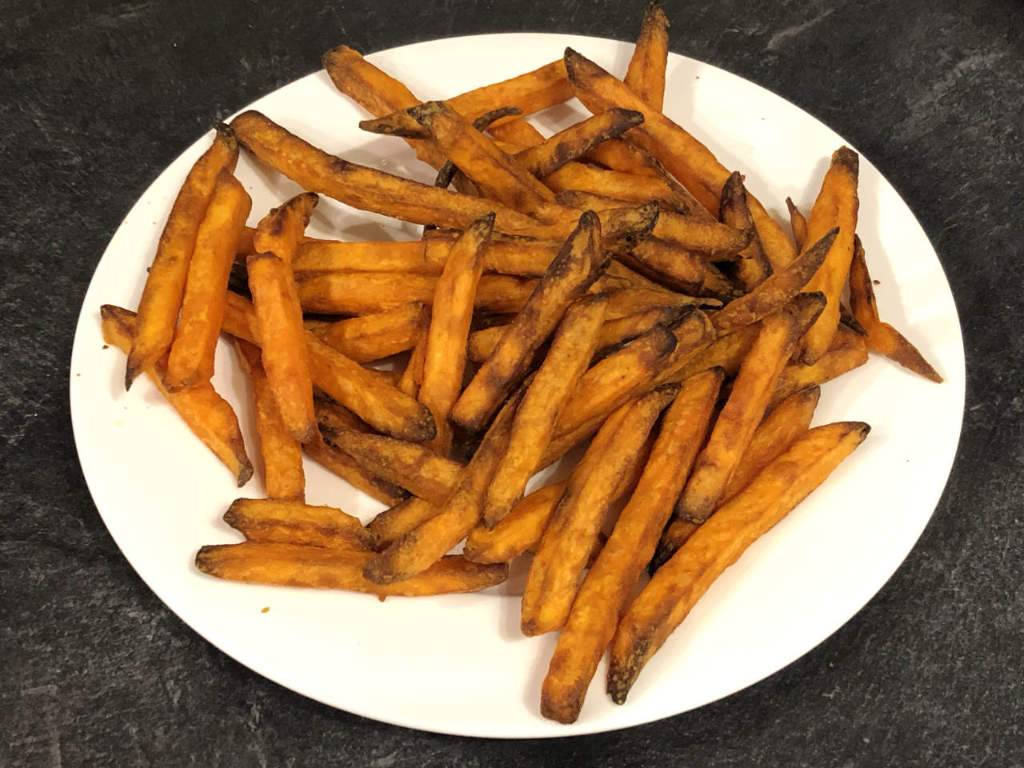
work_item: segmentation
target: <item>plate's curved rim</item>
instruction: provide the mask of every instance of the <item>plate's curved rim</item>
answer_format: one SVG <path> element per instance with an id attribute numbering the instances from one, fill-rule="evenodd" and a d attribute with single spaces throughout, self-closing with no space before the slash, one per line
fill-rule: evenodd
<path id="1" fill-rule="evenodd" d="M 69 374 L 69 401 L 75 446 L 87 488 L 100 517 L 121 553 L 141 580 L 184 624 L 218 649 L 254 673 L 280 686 L 333 709 L 398 727 L 442 734 L 478 738 L 551 738 L 581 736 L 624 729 L 661 721 L 725 699 L 778 673 L 814 650 L 848 623 L 880 592 L 904 563 L 928 525 L 947 486 L 959 449 L 966 392 L 966 362 L 959 311 L 946 273 L 931 240 L 914 212 L 892 184 L 863 153 L 858 153 L 893 190 L 929 245 L 945 284 L 956 323 L 960 368 L 947 372 L 946 386 L 958 385 L 959 417 L 957 421 L 956 437 L 943 470 L 944 480 L 937 488 L 929 512 L 899 558 L 871 594 L 850 611 L 848 616 L 810 645 L 797 652 L 775 669 L 732 688 L 696 707 L 689 707 L 652 718 L 628 718 L 629 707 L 622 708 L 628 722 L 612 725 L 577 721 L 570 732 L 526 732 L 514 734 L 492 734 L 464 728 L 431 726 L 394 719 L 376 712 L 364 712 L 357 706 L 343 708 L 309 691 L 300 683 L 285 681 L 274 671 L 262 671 L 264 663 L 200 618 L 193 620 L 186 619 L 187 605 L 167 595 L 146 577 L 123 547 L 115 530 L 111 528 L 100 506 L 87 468 L 92 462 L 82 448 L 76 405 L 75 360 L 80 356 L 79 331 L 91 315 L 89 299 L 99 266 L 116 236 L 151 190 L 175 162 L 197 146 L 208 134 L 208 130 L 186 147 L 150 181 L 117 226 L 89 282 L 77 320 Z M 366 54 L 367 60 L 401 51 L 459 40 L 484 38 L 525 39 L 542 38 L 631 45 L 632 41 L 583 35 L 541 32 L 496 32 L 440 38 L 412 43 Z M 724 73 L 774 99 L 780 100 L 838 136 L 843 142 L 856 149 L 824 121 L 788 99 L 728 69 L 671 51 L 670 56 Z M 324 70 L 316 69 L 259 97 L 229 116 L 228 120 L 262 100 L 305 79 L 321 76 Z"/>

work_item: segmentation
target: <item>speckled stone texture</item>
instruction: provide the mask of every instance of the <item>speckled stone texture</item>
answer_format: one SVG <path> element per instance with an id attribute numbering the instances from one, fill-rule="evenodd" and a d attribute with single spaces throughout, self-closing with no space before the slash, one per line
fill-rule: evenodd
<path id="1" fill-rule="evenodd" d="M 634 35 L 644 0 L 548 3 L 355 1 L 279 3 L 38 2 L 0 2 L 0 201 L 0 404 L 0 766 L 19 766 L 521 766 L 577 764 L 607 766 L 1024 766 L 1024 592 L 1021 500 L 1024 496 L 1022 265 L 1020 207 L 1024 194 L 1024 10 L 1016 0 L 875 2 L 665 2 L 673 27 L 673 49 L 731 70 L 788 98 L 832 126 L 871 158 L 918 214 L 949 275 L 964 325 L 969 376 L 963 440 L 948 489 L 920 542 L 887 586 L 845 627 L 807 656 L 762 683 L 693 713 L 623 732 L 552 742 L 493 742 L 424 734 L 372 722 L 309 701 L 250 672 L 199 638 L 144 586 L 106 533 L 82 480 L 71 435 L 66 381 L 75 322 L 90 275 L 121 218 L 159 171 L 216 119 L 318 67 L 320 53 L 342 41 L 367 52 L 447 35 L 520 30 L 570 32 L 629 39 Z"/>

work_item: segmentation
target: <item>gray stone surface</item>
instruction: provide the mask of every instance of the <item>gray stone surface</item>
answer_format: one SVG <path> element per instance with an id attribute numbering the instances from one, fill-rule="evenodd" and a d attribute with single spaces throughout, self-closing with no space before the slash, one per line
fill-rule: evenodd
<path id="1" fill-rule="evenodd" d="M 274 4 L 233 0 L 204 4 L 6 0 L 0 6 L 0 202 L 0 601 L 0 766 L 396 766 L 589 764 L 605 766 L 1018 766 L 1024 764 L 1022 528 L 1024 433 L 1020 203 L 1024 196 L 1024 15 L 1014 0 L 877 2 L 665 2 L 673 26 L 673 49 L 731 70 L 783 95 L 831 125 L 871 158 L 915 210 L 940 255 L 957 299 L 966 338 L 969 380 L 962 445 L 948 488 L 920 542 L 887 586 L 847 625 L 807 656 L 765 681 L 716 704 L 669 720 L 617 733 L 553 742 L 493 742 L 423 734 L 365 720 L 306 700 L 250 672 L 199 638 L 144 586 L 106 533 L 84 485 L 71 436 L 66 382 L 74 325 L 89 277 L 120 219 L 159 171 L 216 119 L 317 67 L 322 51 L 344 41 L 366 52 L 446 35 L 518 30 L 571 32 L 630 39 L 643 2 L 498 3 L 463 0 L 405 5 L 396 1 Z"/>

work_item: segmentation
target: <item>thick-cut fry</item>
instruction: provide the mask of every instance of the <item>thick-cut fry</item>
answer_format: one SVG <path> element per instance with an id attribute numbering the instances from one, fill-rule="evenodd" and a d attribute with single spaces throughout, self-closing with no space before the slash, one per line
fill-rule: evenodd
<path id="1" fill-rule="evenodd" d="M 865 338 L 844 326 L 840 326 L 835 335 L 830 349 L 813 364 L 809 365 L 797 362 L 789 363 L 781 373 L 775 387 L 771 402 L 776 403 L 804 388 L 825 383 L 866 363 L 868 359 L 868 348 Z"/>
<path id="2" fill-rule="evenodd" d="M 500 584 L 507 579 L 508 565 L 487 565 L 471 563 L 458 556 L 443 558 L 421 574 L 400 583 L 381 585 L 366 580 L 362 574 L 363 568 L 374 557 L 374 553 L 284 544 L 247 542 L 240 544 L 203 546 L 196 555 L 196 567 L 202 572 L 222 579 L 297 587 L 326 588 L 362 592 L 383 596 L 422 596 L 476 591 Z"/>
<path id="3" fill-rule="evenodd" d="M 574 162 L 564 165 L 542 179 L 545 185 L 555 192 L 560 193 L 575 191 L 603 196 L 626 202 L 642 203 L 655 200 L 664 208 L 682 213 L 688 210 L 691 204 L 689 200 L 666 182 L 658 178 L 599 168 Z"/>
<path id="4" fill-rule="evenodd" d="M 424 356 L 422 380 L 417 399 L 428 407 L 433 415 L 438 433 L 428 445 L 444 457 L 450 452 L 452 433 L 448 418 L 449 412 L 461 393 L 466 363 L 466 353 L 475 296 L 482 272 L 482 250 L 492 231 L 494 217 L 485 217 L 469 228 L 455 243 L 436 287 Z"/>
<path id="5" fill-rule="evenodd" d="M 529 480 L 536 470 L 550 439 L 561 411 L 595 352 L 607 300 L 604 294 L 582 297 L 568 309 L 553 338 L 550 349 L 538 371 L 530 383 L 516 414 L 507 451 L 500 461 L 492 482 L 487 490 L 483 514 L 485 527 L 493 528 L 521 498 Z"/>
<path id="6" fill-rule="evenodd" d="M 565 723 L 576 722 L 588 687 L 606 647 L 613 637 L 618 620 L 642 571 L 653 554 L 661 531 L 672 512 L 674 505 L 706 434 L 722 379 L 720 369 L 702 373 L 686 382 L 665 415 L 661 429 L 635 491 L 620 515 L 608 540 L 584 580 L 553 654 L 542 688 L 541 711 L 544 716 Z"/>
<path id="7" fill-rule="evenodd" d="M 658 110 L 662 109 L 665 87 L 669 40 L 669 22 L 659 3 L 651 1 L 646 8 L 640 32 L 623 83 L 641 99 Z"/>
<path id="8" fill-rule="evenodd" d="M 349 430 L 363 432 L 373 432 L 372 428 L 356 416 L 349 410 L 326 395 L 318 392 L 314 397 L 314 405 L 316 413 L 318 426 L 323 434 L 339 430 Z"/>
<path id="9" fill-rule="evenodd" d="M 750 443 L 729 479 L 723 497 L 723 502 L 727 502 L 742 490 L 746 488 L 757 474 L 784 452 L 809 428 L 816 406 L 820 398 L 820 387 L 812 386 L 793 394 L 781 402 L 764 418 L 755 431 Z"/>
<path id="10" fill-rule="evenodd" d="M 306 323 L 307 327 L 322 340 L 356 362 L 363 363 L 391 356 L 412 349 L 428 326 L 430 314 L 423 302 L 414 302 L 401 308 L 351 318 L 331 323 Z"/>
<path id="11" fill-rule="evenodd" d="M 564 481 L 549 486 L 545 486 L 525 496 L 498 525 L 489 530 L 482 524 L 475 526 L 467 537 L 462 554 L 470 561 L 485 563 L 496 563 L 509 562 L 535 546 L 539 541 L 568 483 Z"/>
<path id="12" fill-rule="evenodd" d="M 495 411 L 501 400 L 521 379 L 536 350 L 547 340 L 569 305 L 587 290 L 600 273 L 599 257 L 600 225 L 596 216 L 588 212 L 580 217 L 577 229 L 564 245 L 522 310 L 515 317 L 490 358 L 481 366 L 452 409 L 450 416 L 453 422 L 467 429 L 480 430 Z"/>
<path id="13" fill-rule="evenodd" d="M 733 273 L 736 280 L 746 292 L 750 291 L 772 274 L 772 267 L 765 253 L 751 216 L 742 176 L 737 172 L 733 172 L 729 177 L 722 189 L 720 208 L 720 218 L 723 223 L 752 233 L 752 240 L 739 254 L 734 266 Z"/>
<path id="14" fill-rule="evenodd" d="M 325 314 L 368 314 L 397 309 L 414 302 L 432 304 L 437 282 L 437 276 L 402 273 L 383 273 L 360 272 L 356 273 L 324 273 L 300 281 L 296 287 L 304 311 Z M 477 311 L 498 313 L 519 311 L 537 286 L 537 281 L 505 275 L 484 275 L 478 284 L 475 305 Z"/>
<path id="15" fill-rule="evenodd" d="M 384 549 L 405 534 L 417 527 L 440 511 L 440 507 L 424 499 L 413 496 L 378 514 L 366 527 L 373 533 L 378 550 Z"/>
<path id="16" fill-rule="evenodd" d="M 388 584 L 405 580 L 427 569 L 464 538 L 480 519 L 486 491 L 501 458 L 508 446 L 514 415 L 522 396 L 520 392 L 509 398 L 487 432 L 470 462 L 460 475 L 450 495 L 442 505 L 439 512 L 411 531 L 405 534 L 366 564 L 362 574 L 373 583 Z"/>
<path id="17" fill-rule="evenodd" d="M 260 221 L 253 234 L 253 253 L 262 253 L 271 252 L 290 264 L 294 259 L 298 248 L 305 238 L 304 234 L 313 210 L 320 200 L 316 194 L 307 192 L 295 196 L 280 206 L 274 208 Z M 320 242 L 311 239 L 311 243 Z"/>
<path id="18" fill-rule="evenodd" d="M 791 198 L 787 197 L 786 202 L 790 215 L 792 234 L 798 251 L 802 252 L 807 240 L 807 220 Z"/>
<path id="19" fill-rule="evenodd" d="M 670 385 L 639 398 L 619 425 L 602 455 L 599 470 L 584 474 L 575 472 L 559 505 L 540 542 L 528 575 L 522 602 L 521 629 L 525 635 L 532 636 L 559 629 L 565 622 L 577 593 L 579 580 L 605 517 L 614 500 L 615 490 L 624 476 L 628 474 L 661 412 L 677 394 L 678 386 Z"/>
<path id="20" fill-rule="evenodd" d="M 391 506 L 397 504 L 406 497 L 405 491 L 397 485 L 372 475 L 349 456 L 324 442 L 319 434 L 311 441 L 303 445 L 304 453 L 326 469 L 347 482 L 352 486 L 384 504 Z"/>
<path id="21" fill-rule="evenodd" d="M 636 96 L 629 88 L 588 59 L 568 48 L 564 58 L 574 93 L 591 112 L 601 112 L 614 107 L 621 107 L 642 112 L 645 122 L 625 134 L 655 156 L 712 214 L 717 214 L 721 189 L 730 173 L 703 144 L 659 111 Z M 796 257 L 796 249 L 787 235 L 756 198 L 748 195 L 751 213 L 766 252 L 774 268 L 785 266 Z"/>
<path id="22" fill-rule="evenodd" d="M 497 140 L 525 148 L 531 147 L 541 143 L 545 140 L 543 135 L 533 126 L 524 119 L 515 119 L 505 122 L 501 122 L 496 125 L 488 125 L 488 131 Z M 517 109 L 516 114 L 521 114 L 521 110 Z"/>
<path id="23" fill-rule="evenodd" d="M 290 435 L 299 442 L 309 442 L 317 429 L 312 398 L 312 383 L 301 310 L 290 263 L 297 241 L 317 199 L 301 196 L 291 202 L 307 201 L 305 205 L 285 206 L 274 211 L 259 224 L 255 240 L 258 249 L 271 245 L 278 250 L 263 250 L 247 258 L 248 281 L 260 334 L 263 365 L 283 422 Z M 288 237 L 287 228 L 293 230 Z"/>
<path id="24" fill-rule="evenodd" d="M 158 359 L 155 363 L 147 363 L 135 373 L 145 373 L 158 390 L 179 414 L 190 429 L 232 473 L 239 488 L 246 484 L 253 474 L 253 467 L 247 455 L 236 415 L 228 402 L 220 397 L 209 382 L 201 383 L 190 388 L 173 392 L 169 391 L 164 384 L 162 375 L 163 361 Z M 129 310 L 113 305 L 104 305 L 100 307 L 102 332 L 105 343 L 117 347 L 127 355 L 130 351 L 137 326 L 137 316 Z"/>
<path id="25" fill-rule="evenodd" d="M 248 376 L 253 389 L 257 431 L 260 437 L 260 450 L 264 467 L 264 486 L 269 499 L 304 500 L 305 484 L 301 445 L 288 431 L 282 419 L 261 361 L 261 350 L 251 343 L 235 338 L 235 347 L 240 364 Z"/>
<path id="26" fill-rule="evenodd" d="M 759 322 L 741 328 L 726 335 L 720 336 L 688 357 L 665 378 L 666 382 L 681 382 L 702 371 L 717 367 L 722 368 L 727 378 L 732 378 L 737 374 L 743 361 L 747 356 L 759 333 L 761 327 Z"/>
<path id="27" fill-rule="evenodd" d="M 198 230 L 204 217 L 221 171 L 233 172 L 238 158 L 238 144 L 231 129 L 226 125 L 218 124 L 212 146 L 197 161 L 188 174 L 175 200 L 157 246 L 157 251 L 147 276 L 138 310 L 138 333 L 134 335 L 126 366 L 125 383 L 127 389 L 138 374 L 162 358 L 172 344 Z"/>
<path id="28" fill-rule="evenodd" d="M 728 399 L 717 419 L 707 444 L 698 457 L 693 471 L 679 500 L 677 511 L 680 518 L 701 523 L 719 506 L 730 477 L 748 446 L 755 430 L 763 417 L 776 382 L 798 339 L 797 319 L 792 311 L 783 311 L 765 318 L 758 336 L 740 369 Z"/>
<path id="29" fill-rule="evenodd" d="M 289 132 L 258 112 L 250 110 L 236 117 L 231 124 L 239 140 L 258 160 L 285 175 L 305 189 L 322 194 L 359 209 L 383 214 L 414 223 L 462 229 L 469 226 L 475 220 L 492 212 L 496 213 L 496 227 L 503 231 L 536 226 L 532 219 L 495 202 L 429 186 L 349 162 L 329 154 Z"/>
<path id="30" fill-rule="evenodd" d="M 721 306 L 717 300 L 689 296 L 668 291 L 659 286 L 653 289 L 643 288 L 626 288 L 609 292 L 609 301 L 606 317 L 610 319 L 618 319 L 656 308 L 670 307 L 694 310 L 701 306 L 713 308 Z"/>
<path id="31" fill-rule="evenodd" d="M 233 502 L 223 516 L 225 522 L 243 534 L 248 541 L 299 545 L 367 551 L 371 551 L 376 541 L 371 532 L 363 527 L 359 519 L 333 507 L 307 505 L 299 501 L 288 501 L 241 498 Z"/>
<path id="32" fill-rule="evenodd" d="M 859 238 L 855 238 L 854 253 L 849 275 L 849 285 L 850 305 L 856 319 L 866 331 L 866 339 L 868 346 L 914 372 L 932 381 L 943 382 L 942 378 L 913 345 L 891 325 L 880 320 L 872 280 L 867 268 L 864 251 Z"/>
<path id="33" fill-rule="evenodd" d="M 482 254 L 484 272 L 524 277 L 541 277 L 560 249 L 561 243 L 554 241 L 550 241 L 521 238 L 493 238 L 484 246 Z M 453 233 L 435 230 L 426 234 L 424 238 L 424 257 L 429 268 L 439 275 L 447 260 L 456 239 Z"/>
<path id="34" fill-rule="evenodd" d="M 750 545 L 770 529 L 825 480 L 835 467 L 863 441 L 869 430 L 868 424 L 854 422 L 840 422 L 811 430 L 803 435 L 792 448 L 765 468 L 746 489 L 716 512 L 655 575 L 625 612 L 611 643 L 608 691 L 615 703 L 622 704 L 643 667 L 684 619 L 693 606 L 722 572 L 737 560 Z"/>
<path id="35" fill-rule="evenodd" d="M 807 242 L 814 242 L 826 232 L 836 227 L 839 231 L 822 265 L 807 285 L 809 291 L 821 291 L 826 295 L 827 305 L 818 319 L 801 341 L 800 354 L 803 363 L 814 363 L 828 348 L 839 324 L 841 292 L 846 284 L 854 249 L 854 238 L 859 206 L 857 188 L 858 182 L 859 156 L 847 147 L 842 147 L 833 154 L 831 164 L 808 220 L 807 229 Z"/>
<path id="36" fill-rule="evenodd" d="M 479 187 L 512 209 L 543 218 L 553 208 L 554 194 L 542 184 L 524 167 L 497 147 L 492 141 L 475 129 L 469 121 L 444 102 L 427 102 L 409 110 L 409 114 L 426 129 L 448 159 L 452 162 Z"/>
<path id="37" fill-rule="evenodd" d="M 834 229 L 827 233 L 788 267 L 776 271 L 748 294 L 731 302 L 713 316 L 712 321 L 720 336 L 750 324 L 781 308 L 801 291 L 824 261 L 839 231 Z"/>
<path id="38" fill-rule="evenodd" d="M 295 275 L 299 279 L 322 273 L 349 272 L 400 272 L 431 275 L 439 274 L 444 262 L 432 264 L 425 260 L 425 244 L 420 241 L 383 241 L 349 242 L 322 240 L 302 242 L 299 247 L 292 265 Z"/>
<path id="39" fill-rule="evenodd" d="M 350 431 L 338 431 L 325 434 L 326 441 L 348 455 L 373 474 L 407 489 L 415 495 L 439 504 L 446 500 L 463 469 L 462 465 L 439 455 L 425 444 L 408 442 L 384 436 Z"/>
<path id="40" fill-rule="evenodd" d="M 673 243 L 650 237 L 637 244 L 630 252 L 617 256 L 621 261 L 661 285 L 692 295 L 698 295 L 703 287 L 705 279 L 711 268 L 704 258 Z"/>
<path id="41" fill-rule="evenodd" d="M 543 141 L 517 153 L 516 160 L 531 173 L 539 177 L 548 176 L 563 166 L 582 156 L 595 146 L 609 139 L 620 135 L 643 120 L 641 114 L 627 110 L 613 109 L 582 121 L 571 126 Z"/>
<path id="42" fill-rule="evenodd" d="M 215 346 L 219 335 L 229 274 L 234 257 L 237 240 L 251 207 L 251 199 L 229 170 L 222 170 L 218 176 L 209 204 L 197 231 L 181 306 L 181 315 L 168 356 L 164 382 L 169 389 L 176 390 L 209 380 L 213 374 Z"/>

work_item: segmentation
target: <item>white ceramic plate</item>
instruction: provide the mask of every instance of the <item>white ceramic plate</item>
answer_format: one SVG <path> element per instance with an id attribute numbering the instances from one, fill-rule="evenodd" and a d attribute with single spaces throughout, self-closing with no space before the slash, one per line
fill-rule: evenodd
<path id="1" fill-rule="evenodd" d="M 76 443 L 91 494 L 114 539 L 142 578 L 173 611 L 210 642 L 253 670 L 303 695 L 369 718 L 432 731 L 489 737 L 541 737 L 598 732 L 644 723 L 692 709 L 751 685 L 803 655 L 842 625 L 878 591 L 909 552 L 933 512 L 951 467 L 960 431 L 965 379 L 961 330 L 948 284 L 927 236 L 893 188 L 864 157 L 861 161 L 861 233 L 878 289 L 882 315 L 903 330 L 947 379 L 937 386 L 879 358 L 825 388 L 815 423 L 857 418 L 873 425 L 869 439 L 827 482 L 721 577 L 640 677 L 625 706 L 614 706 L 603 692 L 604 669 L 599 669 L 578 723 L 570 727 L 546 721 L 538 713 L 540 683 L 553 647 L 554 635 L 526 640 L 518 634 L 518 581 L 475 595 L 379 601 L 366 595 L 229 583 L 200 574 L 191 563 L 199 545 L 238 540 L 219 517 L 238 492 L 225 468 L 197 441 L 149 383 L 141 379 L 127 395 L 123 389 L 124 356 L 102 346 L 98 308 L 104 302 L 135 308 L 167 212 L 188 169 L 210 141 L 206 135 L 177 159 L 148 189 L 116 231 L 95 273 L 80 316 L 71 364 L 71 402 Z M 669 62 L 666 112 L 708 144 L 726 166 L 744 171 L 749 188 L 780 217 L 787 194 L 808 212 L 831 154 L 844 140 L 788 102 L 732 74 L 673 54 Z M 440 98 L 508 77 L 560 57 L 567 44 L 622 75 L 633 46 L 598 38 L 510 33 L 421 43 L 371 55 L 370 60 L 404 80 L 420 98 Z M 325 73 L 318 72 L 280 89 L 251 105 L 320 147 L 353 160 L 425 180 L 433 177 L 400 141 L 361 133 L 355 125 L 366 114 L 335 91 Z M 410 239 L 419 230 L 323 200 L 314 217 L 312 232 L 350 239 Z M 382 507 L 313 464 L 307 464 L 309 502 L 334 504 L 367 520 Z M 242 156 L 237 174 L 255 199 L 250 224 L 299 188 Z M 257 456 L 245 383 L 224 341 L 218 351 L 215 385 L 239 410 L 251 456 Z M 545 132 L 562 127 L 585 114 L 576 102 L 533 118 Z M 240 493 L 261 496 L 256 478 Z"/>

